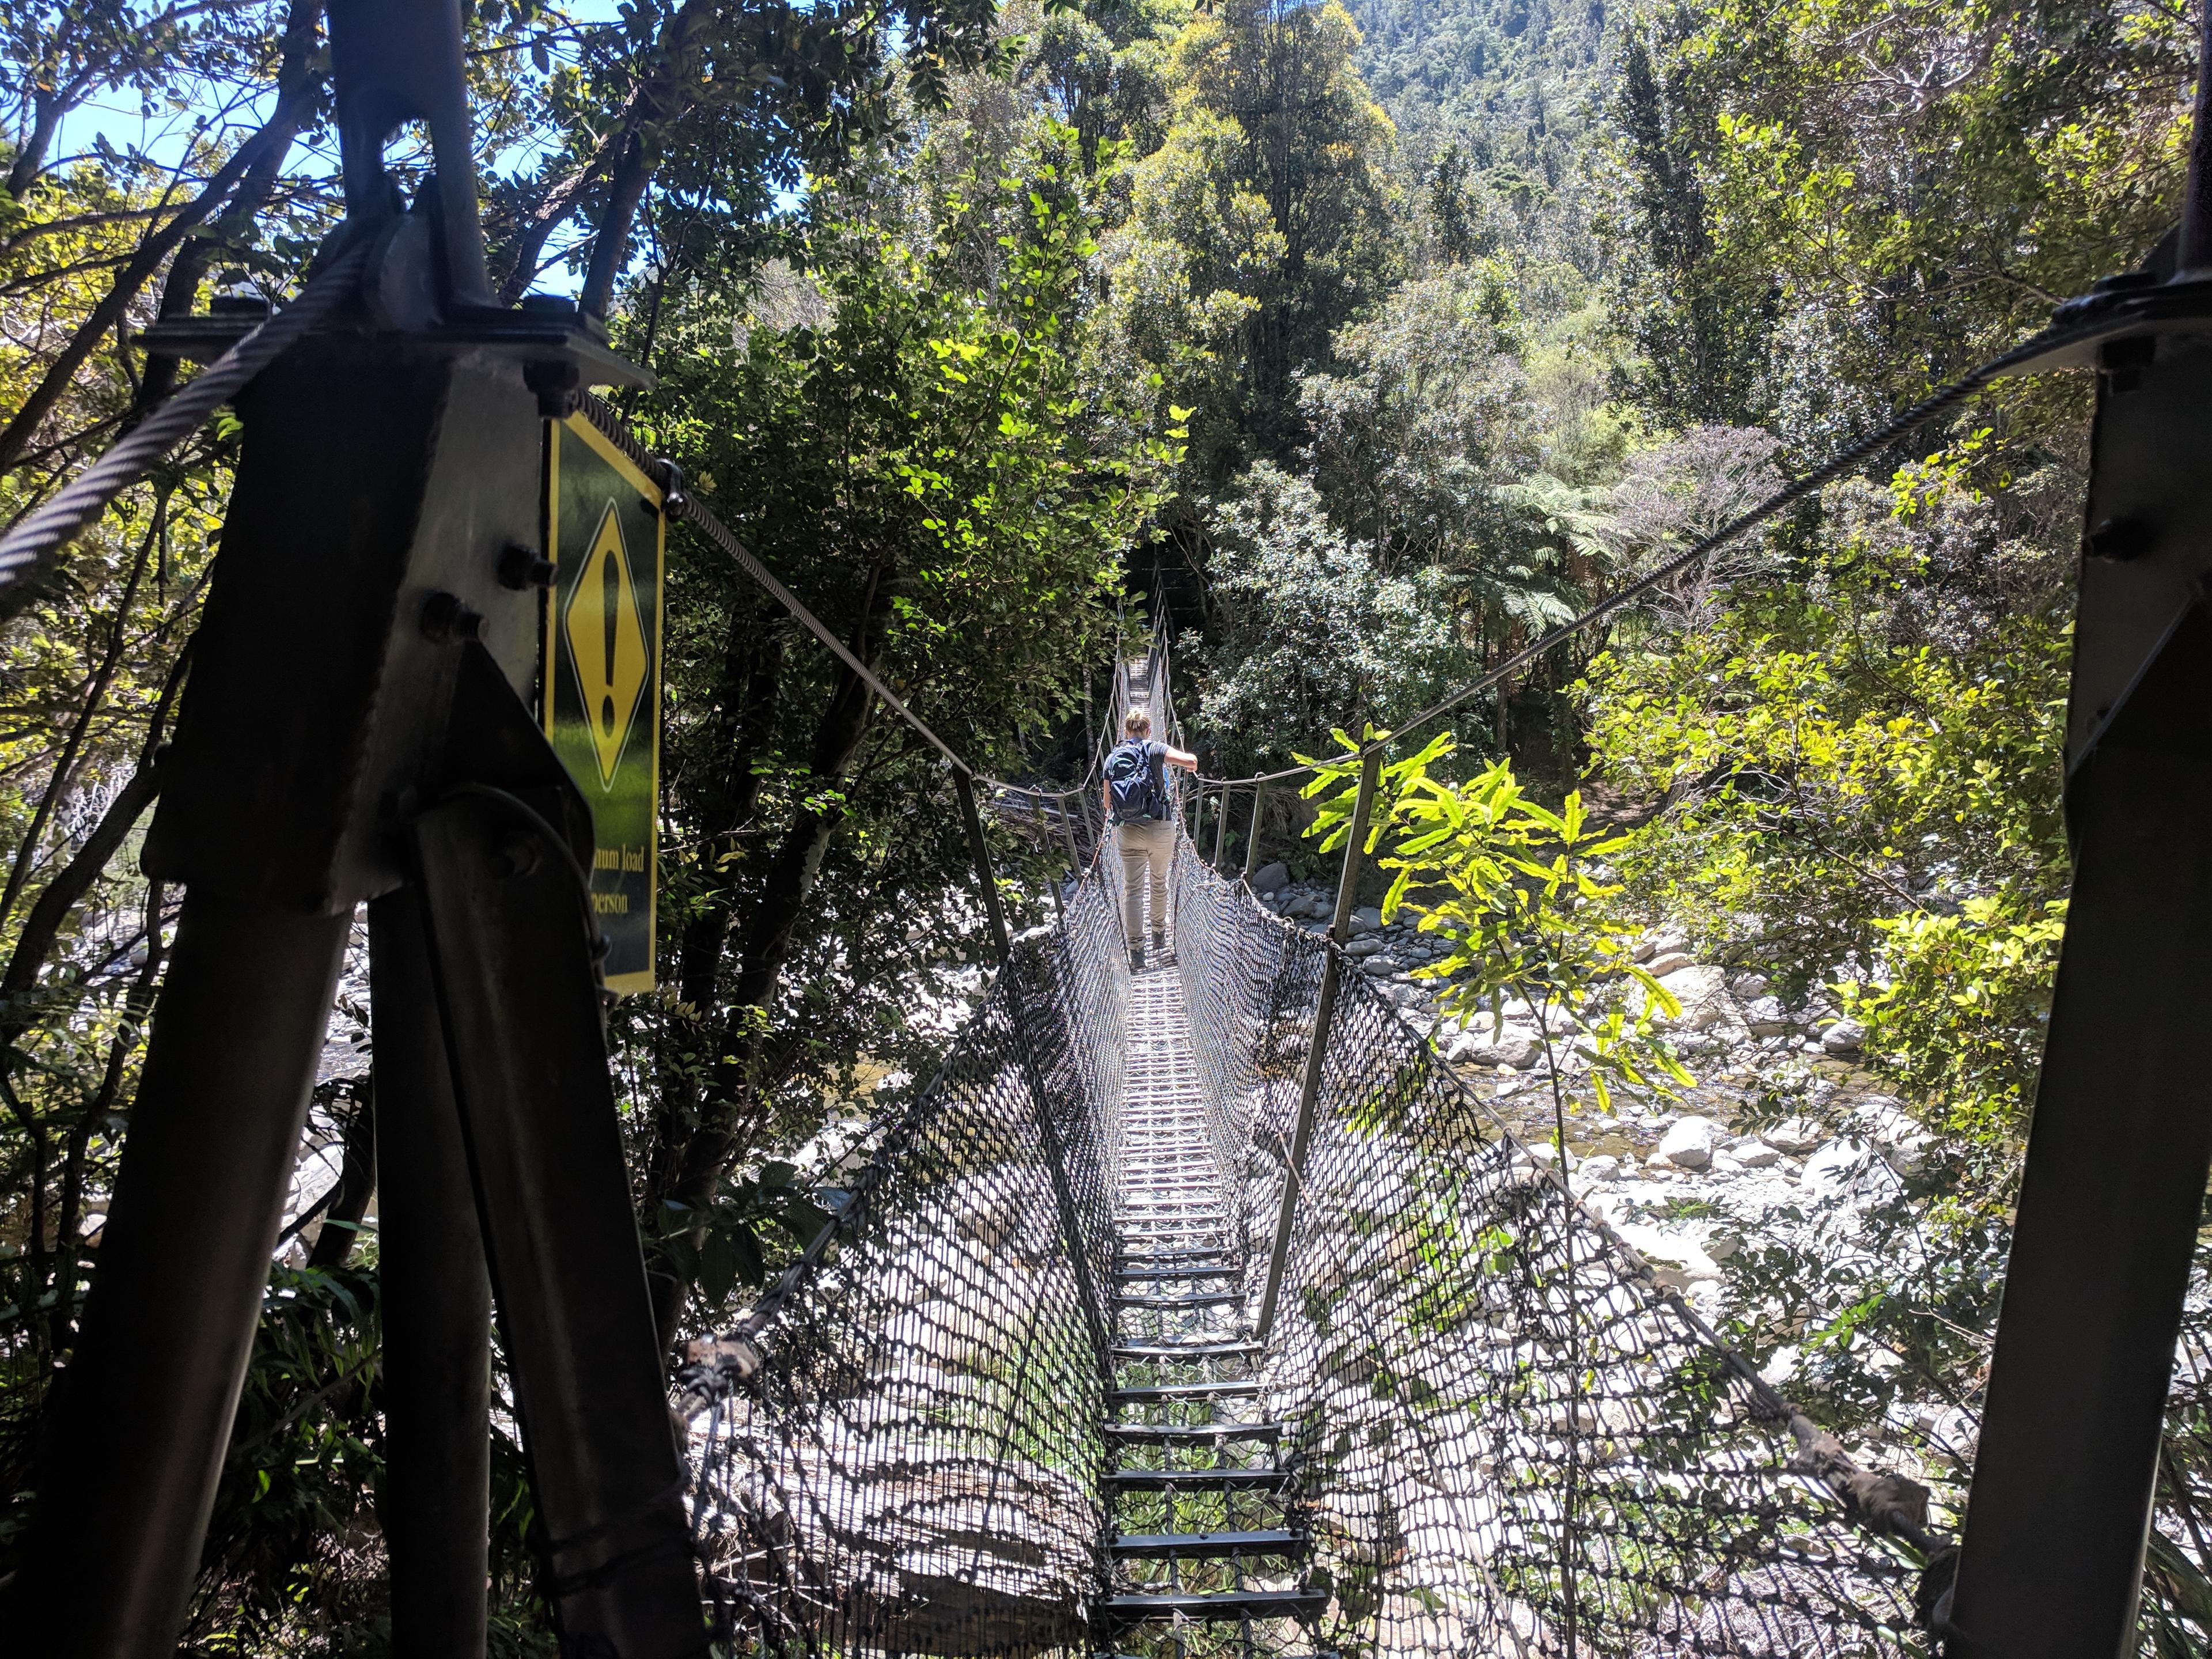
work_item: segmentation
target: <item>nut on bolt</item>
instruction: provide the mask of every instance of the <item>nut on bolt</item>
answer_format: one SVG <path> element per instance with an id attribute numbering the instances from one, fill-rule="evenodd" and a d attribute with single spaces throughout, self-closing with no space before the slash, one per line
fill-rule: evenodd
<path id="1" fill-rule="evenodd" d="M 2132 561 L 2149 551 L 2154 538 L 2150 527 L 2138 520 L 2124 518 L 2107 518 L 2096 524 L 2084 538 L 2084 552 L 2092 558 L 2122 562 Z"/>
<path id="2" fill-rule="evenodd" d="M 532 586 L 543 588 L 551 586 L 555 573 L 554 564 L 533 550 L 516 544 L 507 544 L 500 553 L 497 562 L 497 580 L 503 587 L 515 591 L 521 591 Z"/>
<path id="3" fill-rule="evenodd" d="M 439 643 L 453 644 L 481 639 L 484 617 L 451 592 L 441 591 L 431 594 L 424 605 L 420 623 L 424 637 Z"/>
<path id="4" fill-rule="evenodd" d="M 494 857 L 492 863 L 495 874 L 504 879 L 514 879 L 533 874 L 540 863 L 538 850 L 528 838 L 519 836 L 506 842 Z"/>

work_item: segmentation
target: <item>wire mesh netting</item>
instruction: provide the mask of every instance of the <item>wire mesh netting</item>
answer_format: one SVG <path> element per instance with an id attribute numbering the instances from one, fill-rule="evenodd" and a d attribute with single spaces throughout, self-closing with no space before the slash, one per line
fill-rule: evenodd
<path id="1" fill-rule="evenodd" d="M 1109 1270 L 1106 1109 L 1119 1097 L 1127 972 L 1104 895 L 1091 882 L 1074 895 L 1068 926 L 1023 946 L 933 1083 L 882 1136 L 834 1224 L 733 1335 L 699 1347 L 682 1379 L 695 1472 L 694 1510 L 709 1601 L 725 1636 L 741 1651 L 786 1654 L 1044 1654 L 1087 1652 L 1085 1624 L 1097 1586 L 1104 1419 L 1102 1285 Z"/>
<path id="2" fill-rule="evenodd" d="M 1788 1419 L 1783 1406 L 1505 1133 L 1361 975 L 1349 975 L 1329 1033 L 1276 1322 L 1257 1368 L 1273 1415 L 1283 1421 L 1316 1582 L 1330 1593 L 1322 1643 L 1342 1653 L 1855 1655 L 1914 1651 L 1913 1565 L 1846 1524 L 1826 1490 L 1788 1471 Z M 1328 946 L 1272 917 L 1207 869 L 1186 844 L 1175 872 L 1178 954 L 1218 1157 L 1237 1188 L 1249 1237 L 1248 1292 L 1265 1276 Z"/>
<path id="3" fill-rule="evenodd" d="M 1519 1146 L 1361 975 L 1346 976 L 1328 1039 L 1273 1329 L 1255 1333 L 1328 949 L 1217 877 L 1180 838 L 1173 877 L 1174 972 L 1147 974 L 1134 1014 L 1113 856 L 1073 888 L 1060 927 L 1025 941 L 933 1084 L 889 1124 L 834 1224 L 732 1335 L 698 1346 L 683 1380 L 695 1462 L 694 1510 L 714 1615 L 735 1651 L 786 1654 L 1866 1655 L 1918 1651 L 1910 1555 L 1851 1527 L 1829 1489 L 1790 1467 L 1788 1408 Z M 1218 1593 L 1246 1609 L 1232 1622 L 1197 1598 Z"/>

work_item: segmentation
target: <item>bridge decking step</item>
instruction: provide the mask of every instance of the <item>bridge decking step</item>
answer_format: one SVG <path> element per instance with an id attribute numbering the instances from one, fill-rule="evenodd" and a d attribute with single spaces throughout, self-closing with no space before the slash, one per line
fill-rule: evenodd
<path id="1" fill-rule="evenodd" d="M 1205 1219 L 1202 1224 L 1187 1226 L 1179 1224 L 1170 1231 L 1152 1236 L 1146 1242 L 1175 1244 L 1180 1243 L 1191 1250 L 1190 1261 L 1196 1261 L 1209 1256 L 1224 1259 L 1229 1254 L 1225 1246 L 1218 1242 L 1222 1230 L 1217 1224 Z M 1126 1236 L 1133 1226 L 1130 1218 L 1124 1216 L 1120 1224 Z"/>
<path id="2" fill-rule="evenodd" d="M 1179 1158 L 1171 1160 L 1142 1161 L 1124 1160 L 1119 1170 L 1119 1186 L 1121 1192 L 1170 1190 L 1197 1191 L 1209 1183 L 1208 1176 L 1218 1182 L 1218 1174 L 1196 1159 Z M 1200 1195 L 1218 1202 L 1217 1195 L 1200 1192 Z"/>
<path id="3" fill-rule="evenodd" d="M 1189 1267 L 1169 1269 L 1116 1270 L 1114 1274 L 1116 1282 L 1129 1284 L 1151 1284 L 1194 1279 L 1234 1276 L 1239 1271 L 1234 1265 L 1225 1264 L 1215 1267 Z"/>
<path id="4" fill-rule="evenodd" d="M 1319 1617 L 1328 1606 L 1328 1595 L 1314 1590 L 1249 1590 L 1210 1594 L 1117 1594 L 1103 1597 L 1099 1608 L 1110 1620 L 1125 1625 L 1178 1616 L 1201 1621 L 1236 1621 L 1282 1618 L 1304 1620 Z"/>
<path id="5" fill-rule="evenodd" d="M 1258 1352 L 1257 1345 L 1243 1341 L 1173 1344 L 1115 1344 L 1111 1354 L 1117 1360 L 1161 1362 L 1182 1361 L 1249 1356 Z"/>
<path id="6" fill-rule="evenodd" d="M 1217 1439 L 1279 1439 L 1282 1425 L 1276 1423 L 1246 1424 L 1228 1422 L 1201 1425 L 1157 1425 L 1109 1423 L 1103 1429 L 1109 1437 L 1144 1442 L 1170 1441 L 1207 1442 Z"/>
<path id="7" fill-rule="evenodd" d="M 1112 1298 L 1115 1307 L 1127 1309 L 1167 1309 L 1206 1306 L 1224 1306 L 1241 1304 L 1244 1298 L 1242 1291 L 1199 1293 L 1185 1296 L 1116 1296 Z"/>
<path id="8" fill-rule="evenodd" d="M 1168 1557 L 1219 1559 L 1238 1557 L 1301 1554 L 1309 1542 L 1304 1534 L 1288 1529 L 1117 1534 L 1109 1542 L 1109 1553 L 1119 1559 L 1151 1559 Z"/>
<path id="9" fill-rule="evenodd" d="M 1230 1380 L 1181 1384 L 1132 1386 L 1111 1389 L 1108 1396 L 1109 1406 L 1117 1408 L 1121 1404 L 1148 1404 L 1221 1397 L 1256 1397 L 1261 1391 L 1257 1382 Z"/>
<path id="10" fill-rule="evenodd" d="M 1226 1246 L 1207 1246 L 1204 1247 L 1184 1247 L 1158 1251 L 1133 1251 L 1125 1249 L 1119 1253 L 1119 1259 L 1125 1263 L 1154 1264 L 1188 1261 L 1202 1258 L 1222 1259 L 1229 1255 Z"/>
<path id="11" fill-rule="evenodd" d="M 1286 1471 L 1275 1468 L 1219 1468 L 1212 1469 L 1122 1469 L 1108 1472 L 1102 1479 L 1109 1489 L 1135 1492 L 1164 1492 L 1194 1488 L 1206 1490 L 1268 1490 L 1285 1486 L 1291 1477 Z"/>

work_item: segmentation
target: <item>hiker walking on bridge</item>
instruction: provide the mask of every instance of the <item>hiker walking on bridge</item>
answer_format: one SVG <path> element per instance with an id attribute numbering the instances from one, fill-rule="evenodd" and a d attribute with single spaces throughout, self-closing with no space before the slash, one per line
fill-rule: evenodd
<path id="1" fill-rule="evenodd" d="M 1114 824 L 1123 878 L 1123 925 L 1133 970 L 1145 967 L 1144 933 L 1146 877 L 1149 869 L 1152 949 L 1156 955 L 1165 950 L 1169 872 L 1174 851 L 1175 827 L 1164 769 L 1170 764 L 1196 773 L 1196 756 L 1151 739 L 1152 716 L 1143 708 L 1131 708 L 1124 718 L 1125 739 L 1109 754 L 1103 769 L 1103 799 L 1108 816 Z"/>

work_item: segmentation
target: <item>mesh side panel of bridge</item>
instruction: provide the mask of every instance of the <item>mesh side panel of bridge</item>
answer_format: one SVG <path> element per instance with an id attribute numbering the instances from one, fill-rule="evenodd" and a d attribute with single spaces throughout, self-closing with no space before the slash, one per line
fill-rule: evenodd
<path id="1" fill-rule="evenodd" d="M 1277 1322 L 1258 1370 L 1270 1414 L 1284 1421 L 1317 1577 L 1334 1594 L 1322 1639 L 1345 1654 L 1857 1655 L 1914 1651 L 1911 1568 L 1842 1522 L 1827 1495 L 1784 1472 L 1788 1437 L 1723 1350 L 1548 1178 L 1515 1173 L 1514 1144 L 1395 1011 L 1356 974 L 1346 982 L 1329 1041 Z M 1241 1168 L 1253 1291 L 1264 1275 L 1326 946 L 1267 915 L 1184 848 L 1175 878 L 1180 958 L 1219 1156 Z"/>
<path id="2" fill-rule="evenodd" d="M 889 1128 L 834 1225 L 739 1329 L 682 1376 L 696 1476 L 692 1499 L 711 1611 L 738 1652 L 792 1654 L 1083 1654 L 1103 1514 L 1103 1307 L 1085 1307 L 1068 1235 L 1080 1237 L 1093 1292 L 1111 1269 L 1105 1106 L 1120 1095 L 1127 973 L 1103 896 L 1094 885 L 1077 894 L 1067 928 L 1023 948 L 930 1088 Z"/>
<path id="3" fill-rule="evenodd" d="M 708 1600 L 735 1651 L 807 1655 L 1294 1654 L 1855 1656 L 1913 1652 L 1911 1568 L 1844 1524 L 1826 1492 L 1785 1473 L 1786 1436 L 1729 1356 L 1551 1182 L 1516 1174 L 1512 1142 L 1397 1015 L 1354 975 L 1333 1027 L 1279 1320 L 1264 1350 L 1244 1345 L 1267 1258 L 1325 949 L 1208 872 L 1184 842 L 1174 880 L 1179 1007 L 1157 1006 L 1164 975 L 1146 975 L 1134 1018 L 1110 867 L 1080 884 L 1051 937 L 1025 944 L 933 1085 L 893 1124 L 835 1226 L 740 1328 L 684 1375 Z M 1216 1642 L 1181 1611 L 1164 1636 L 1133 1640 L 1142 1597 L 1190 1591 L 1245 1596 L 1233 1641 Z M 1268 1516 L 1145 1508 L 1155 1491 L 1206 1486 L 1273 1492 Z M 1176 1565 L 1194 1525 L 1237 1531 L 1241 1552 Z M 1217 1341 L 1242 1346 L 1194 1368 L 1146 1343 Z"/>

